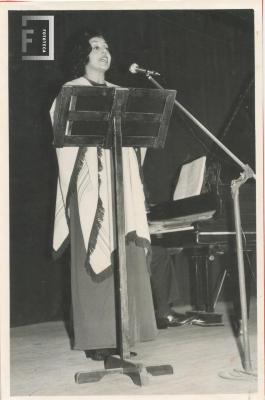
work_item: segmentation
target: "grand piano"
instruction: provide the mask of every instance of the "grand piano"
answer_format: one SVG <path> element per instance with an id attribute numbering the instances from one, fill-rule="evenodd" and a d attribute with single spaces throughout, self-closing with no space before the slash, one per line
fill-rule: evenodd
<path id="1" fill-rule="evenodd" d="M 173 255 L 175 250 L 182 249 L 193 266 L 191 279 L 194 283 L 192 300 L 194 309 L 192 314 L 206 321 L 216 323 L 221 322 L 221 315 L 215 313 L 215 307 L 225 277 L 230 274 L 236 282 L 236 242 L 232 199 L 229 185 L 222 185 L 219 189 L 219 193 L 210 192 L 185 199 L 161 203 L 150 207 L 148 214 L 152 245 L 157 245 L 169 248 Z M 243 186 L 240 193 L 241 200 L 240 204 L 244 252 L 250 273 L 254 274 L 250 260 L 254 257 L 256 245 L 255 190 L 255 183 L 249 183 Z M 217 256 L 222 257 L 222 267 L 221 272 L 216 281 L 213 292 L 211 279 L 213 262 Z M 238 295 L 234 300 L 238 303 Z"/>
<path id="2" fill-rule="evenodd" d="M 211 156 L 205 172 L 206 180 L 201 194 L 183 199 L 172 201 L 167 201 L 149 206 L 148 217 L 152 245 L 157 245 L 169 248 L 172 254 L 177 250 L 181 249 L 187 256 L 192 267 L 191 279 L 193 288 L 191 301 L 193 308 L 189 313 L 207 324 L 222 324 L 222 315 L 215 313 L 215 307 L 226 276 L 230 276 L 235 284 L 234 302 L 235 310 L 240 320 L 240 306 L 237 282 L 236 239 L 231 191 L 231 186 L 229 180 L 222 179 L 227 164 Z M 240 205 L 245 264 L 245 268 L 249 269 L 247 276 L 255 278 L 254 267 L 256 244 L 256 189 L 255 182 L 252 178 L 240 188 Z M 254 81 L 250 81 L 244 92 L 240 94 L 239 99 L 223 132 L 222 138 L 225 138 L 234 122 L 239 116 Z M 213 285 L 212 278 L 212 267 L 217 256 L 221 258 L 221 269 Z M 247 278 L 247 297 L 249 302 L 249 280 Z"/>

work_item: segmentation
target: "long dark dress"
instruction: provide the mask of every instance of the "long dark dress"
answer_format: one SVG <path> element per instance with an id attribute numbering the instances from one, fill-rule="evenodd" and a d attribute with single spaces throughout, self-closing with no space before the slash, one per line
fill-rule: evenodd
<path id="1" fill-rule="evenodd" d="M 115 305 L 114 276 L 111 270 L 103 280 L 95 279 L 94 275 L 85 269 L 85 263 L 86 253 L 81 231 L 80 221 L 77 203 L 77 196 L 75 191 L 70 202 L 71 273 L 72 304 L 73 308 L 74 340 L 74 349 L 81 350 L 85 350 L 105 348 L 117 348 L 116 340 Z M 151 340 L 155 338 L 157 331 L 149 276 L 144 249 L 135 245 L 132 241 L 126 247 L 127 272 L 128 288 L 128 298 L 130 345 L 132 346 L 137 342 Z"/>

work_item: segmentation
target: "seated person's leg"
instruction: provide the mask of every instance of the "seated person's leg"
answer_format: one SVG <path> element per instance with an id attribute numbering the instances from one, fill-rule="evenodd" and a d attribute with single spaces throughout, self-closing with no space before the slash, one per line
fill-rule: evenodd
<path id="1" fill-rule="evenodd" d="M 151 283 L 158 329 L 165 328 L 168 326 L 176 326 L 180 325 L 180 321 L 170 306 L 172 303 L 175 304 L 179 301 L 179 291 L 174 264 L 170 255 L 166 248 L 159 246 L 152 246 L 151 276 Z"/>

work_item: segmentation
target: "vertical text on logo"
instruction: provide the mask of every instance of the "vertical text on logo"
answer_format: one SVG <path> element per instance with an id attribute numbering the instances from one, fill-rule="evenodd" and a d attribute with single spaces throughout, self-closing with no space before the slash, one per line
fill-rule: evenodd
<path id="1" fill-rule="evenodd" d="M 45 16 L 23 15 L 22 18 L 22 60 L 54 60 L 54 16 Z"/>

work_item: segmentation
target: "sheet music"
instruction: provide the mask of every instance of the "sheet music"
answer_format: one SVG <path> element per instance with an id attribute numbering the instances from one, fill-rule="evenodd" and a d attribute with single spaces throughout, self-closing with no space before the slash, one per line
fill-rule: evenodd
<path id="1" fill-rule="evenodd" d="M 182 166 L 180 174 L 175 190 L 173 197 L 173 200 L 177 200 L 190 197 L 192 196 L 199 195 L 201 192 L 203 181 L 205 171 L 206 159 L 206 155 L 201 157 L 191 162 L 187 163 Z"/>

